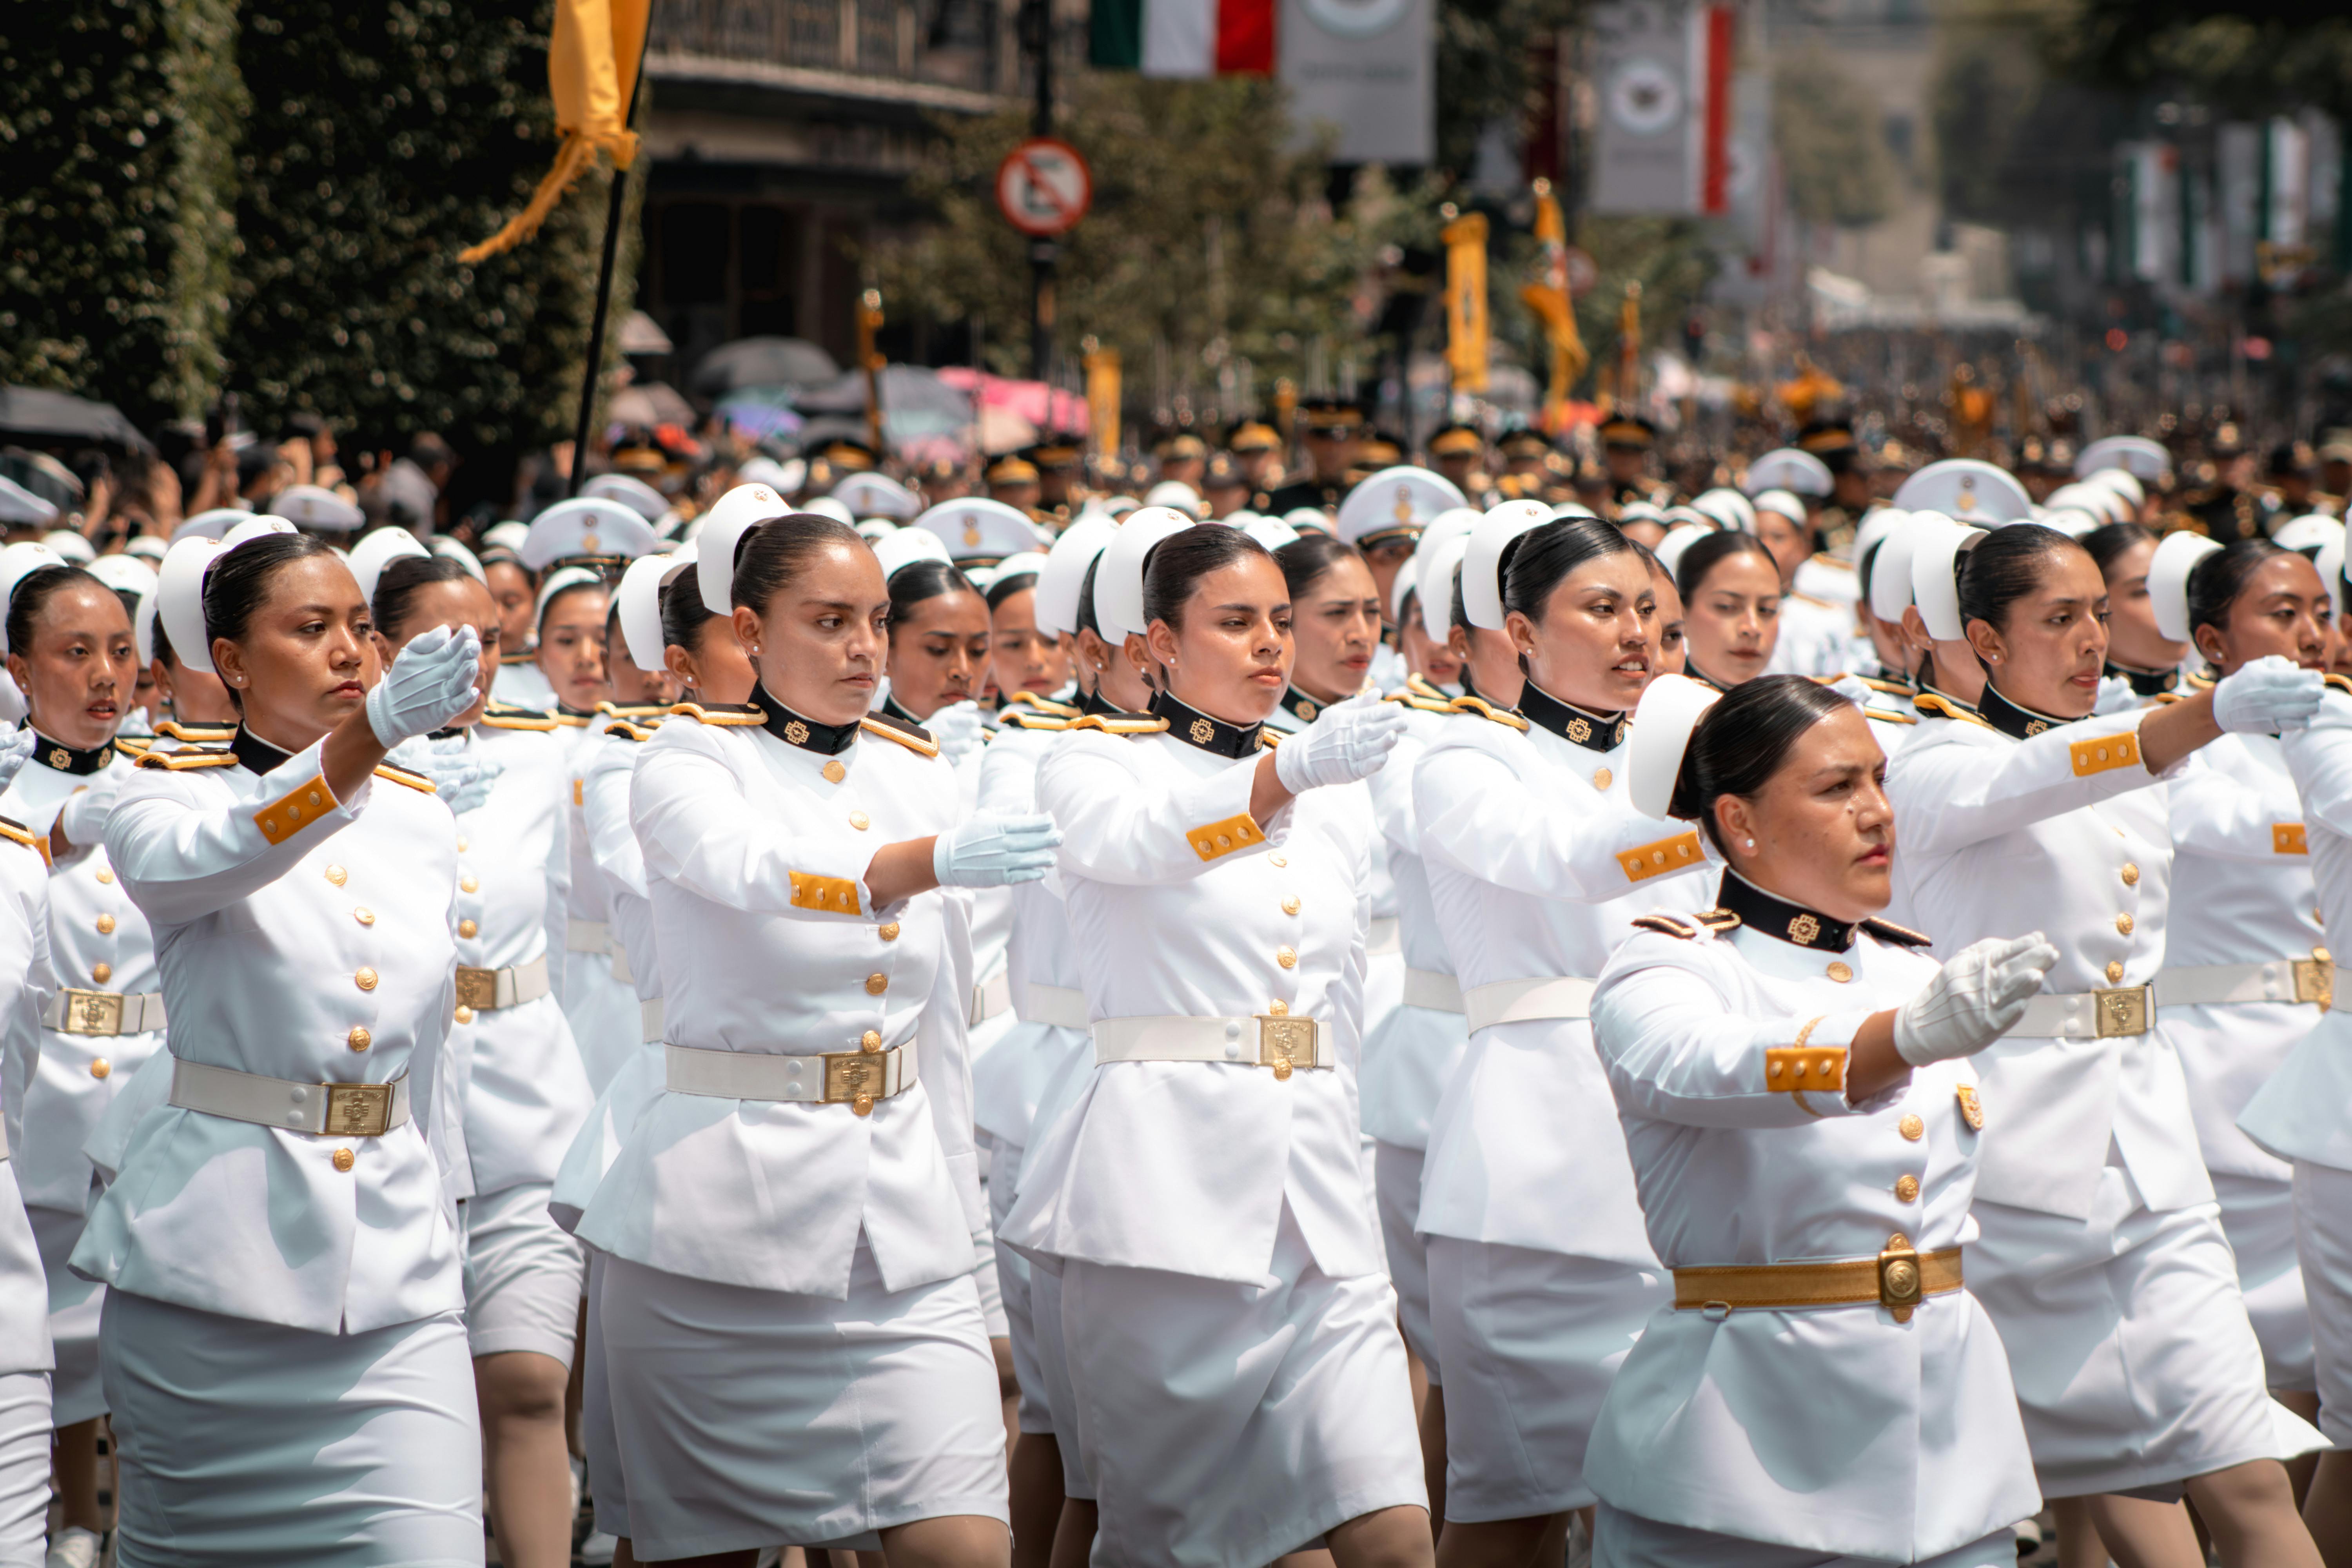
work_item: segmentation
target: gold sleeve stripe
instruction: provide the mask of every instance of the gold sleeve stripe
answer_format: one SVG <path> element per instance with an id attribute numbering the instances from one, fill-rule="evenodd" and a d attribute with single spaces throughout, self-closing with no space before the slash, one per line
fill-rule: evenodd
<path id="1" fill-rule="evenodd" d="M 46 837 L 38 836 L 12 823 L 0 822 L 0 837 L 16 843 L 38 852 L 46 864 L 52 864 L 50 847 Z"/>
<path id="2" fill-rule="evenodd" d="M 867 718 L 860 720 L 860 729 L 866 733 L 892 741 L 928 758 L 937 758 L 940 753 L 937 743 Z"/>
<path id="3" fill-rule="evenodd" d="M 1264 841 L 1264 833 L 1248 815 L 1244 814 L 1215 823 L 1196 827 L 1188 831 L 1187 837 L 1200 859 L 1206 862 Z"/>
<path id="4" fill-rule="evenodd" d="M 1700 865 L 1705 860 L 1697 832 L 1695 830 L 1619 852 L 1616 858 L 1630 881 L 1637 883 L 1653 877 Z"/>
<path id="5" fill-rule="evenodd" d="M 376 776 L 429 795 L 437 793 L 437 786 L 427 777 L 386 764 L 381 764 L 373 771 Z"/>
<path id="6" fill-rule="evenodd" d="M 136 765 L 146 768 L 175 771 L 238 765 L 236 757 L 230 752 L 187 751 L 171 753 L 150 751 L 140 757 Z"/>
<path id="7" fill-rule="evenodd" d="M 1848 1051 L 1843 1047 L 1794 1046 L 1787 1047 L 1772 1047 L 1766 1050 L 1767 1089 L 1773 1092 L 1843 1091 Z"/>
<path id="8" fill-rule="evenodd" d="M 2305 855 L 2308 854 L 2305 823 L 2273 824 L 2272 827 L 2273 853 L 2283 855 Z"/>
<path id="9" fill-rule="evenodd" d="M 270 845 L 278 845 L 334 808 L 337 803 L 321 773 L 269 804 L 254 816 L 256 823 Z"/>
<path id="10" fill-rule="evenodd" d="M 2073 742 L 2069 747 L 2074 776 L 2084 777 L 2138 763 L 2141 759 L 2137 734 L 2126 733 L 2112 736 Z"/>
<path id="11" fill-rule="evenodd" d="M 791 902 L 796 908 L 854 913 L 858 908 L 857 884 L 852 880 L 793 871 L 789 873 L 793 889 Z"/>

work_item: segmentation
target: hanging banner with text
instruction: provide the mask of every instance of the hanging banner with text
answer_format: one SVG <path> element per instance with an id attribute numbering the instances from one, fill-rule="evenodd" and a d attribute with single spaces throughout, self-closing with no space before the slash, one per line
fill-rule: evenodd
<path id="1" fill-rule="evenodd" d="M 1291 90 L 1293 116 L 1302 129 L 1326 122 L 1338 131 L 1335 162 L 1424 165 L 1433 159 L 1433 0 L 1281 0 L 1277 37 L 1280 80 Z"/>
<path id="2" fill-rule="evenodd" d="M 1733 73 L 1737 13 L 1734 7 L 1675 0 L 1606 0 L 1591 13 L 1591 76 L 1600 99 L 1591 185 L 1591 211 L 1615 215 L 1727 216 L 1734 205 Z"/>

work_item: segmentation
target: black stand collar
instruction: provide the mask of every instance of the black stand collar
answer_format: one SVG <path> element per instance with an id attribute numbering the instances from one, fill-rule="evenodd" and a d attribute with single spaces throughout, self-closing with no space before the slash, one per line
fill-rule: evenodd
<path id="1" fill-rule="evenodd" d="M 1825 952 L 1843 952 L 1851 945 L 1857 922 L 1843 922 L 1768 893 L 1727 869 L 1718 889 L 1717 906 L 1739 916 L 1744 927 L 1805 949 Z"/>
<path id="2" fill-rule="evenodd" d="M 2052 716 L 2024 708 L 2008 700 L 1989 681 L 1979 708 L 1979 716 L 1992 727 L 2017 739 L 2026 739 L 2077 721 Z"/>
<path id="3" fill-rule="evenodd" d="M 103 771 L 114 759 L 116 749 L 111 742 L 96 749 L 85 751 L 68 746 L 36 731 L 32 758 L 45 766 L 68 774 L 86 776 Z"/>
<path id="4" fill-rule="evenodd" d="M 1532 723 L 1582 748 L 1599 753 L 1606 753 L 1622 743 L 1629 731 L 1630 721 L 1624 712 L 1606 713 L 1585 710 L 1556 699 L 1529 681 L 1524 686 L 1517 711 Z"/>
<path id="5" fill-rule="evenodd" d="M 854 742 L 860 730 L 856 721 L 842 726 L 827 725 L 802 717 L 779 703 L 756 682 L 751 694 L 751 706 L 761 713 L 762 728 L 793 748 L 825 755 L 838 755 Z"/>
<path id="6" fill-rule="evenodd" d="M 255 736 L 241 724 L 230 739 L 229 747 L 240 764 L 257 775 L 270 773 L 291 759 L 292 753 L 282 750 Z"/>
<path id="7" fill-rule="evenodd" d="M 1155 692 L 1148 712 L 1169 722 L 1169 734 L 1192 745 L 1218 755 L 1238 759 L 1259 751 L 1263 723 L 1236 727 L 1198 711 L 1165 691 Z"/>
<path id="8" fill-rule="evenodd" d="M 2134 693 L 2142 697 L 2152 697 L 2173 691 L 2180 683 L 2180 673 L 2177 667 L 2158 671 L 2147 670 L 2124 666 L 2109 658 L 2103 672 L 2107 678 L 2121 678 L 2126 680 Z"/>

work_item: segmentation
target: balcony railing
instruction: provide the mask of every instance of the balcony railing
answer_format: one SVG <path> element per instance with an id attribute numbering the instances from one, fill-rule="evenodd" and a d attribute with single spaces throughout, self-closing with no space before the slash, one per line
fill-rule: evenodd
<path id="1" fill-rule="evenodd" d="M 996 92 L 997 51 L 1002 45 L 999 7 L 992 0 L 655 0 L 650 43 L 651 54 L 692 56 L 928 83 L 978 92 Z"/>

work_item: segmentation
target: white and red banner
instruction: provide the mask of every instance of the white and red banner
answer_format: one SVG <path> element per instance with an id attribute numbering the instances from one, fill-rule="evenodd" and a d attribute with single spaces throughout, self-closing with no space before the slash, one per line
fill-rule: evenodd
<path id="1" fill-rule="evenodd" d="M 1725 216 L 1733 211 L 1736 182 L 1733 153 L 1736 6 L 1673 0 L 1607 0 L 1591 12 L 1592 75 L 1601 98 L 1591 186 L 1591 209 L 1597 213 Z"/>

